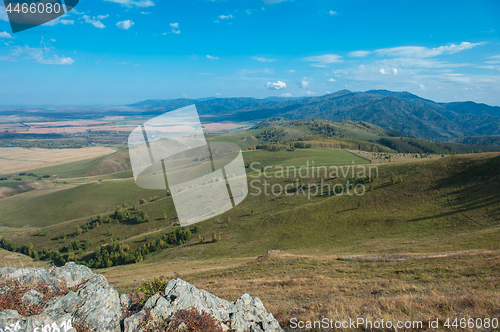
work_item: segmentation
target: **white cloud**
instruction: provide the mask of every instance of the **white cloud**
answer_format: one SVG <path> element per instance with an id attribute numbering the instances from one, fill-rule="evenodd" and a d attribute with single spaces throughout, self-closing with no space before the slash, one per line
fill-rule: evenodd
<path id="1" fill-rule="evenodd" d="M 179 23 L 170 23 L 171 28 L 172 26 L 172 30 L 171 32 L 175 34 L 181 34 L 181 32 L 179 28 Z M 163 33 L 163 35 L 169 34 L 167 33 Z"/>
<path id="2" fill-rule="evenodd" d="M 214 95 L 221 96 L 221 94 L 219 93 L 217 93 Z"/>
<path id="3" fill-rule="evenodd" d="M 130 29 L 134 24 L 134 22 L 130 20 L 125 20 L 116 23 L 116 26 L 121 29 L 126 30 Z"/>
<path id="4" fill-rule="evenodd" d="M 269 74 L 273 74 L 275 73 L 274 69 L 263 68 L 265 69 L 252 70 L 248 70 L 242 69 L 238 70 L 238 75 L 256 74 L 258 73 Z"/>
<path id="5" fill-rule="evenodd" d="M 422 84 L 420 84 L 419 87 L 423 90 L 427 89 L 426 88 L 426 86 Z"/>
<path id="6" fill-rule="evenodd" d="M 232 19 L 233 17 L 234 16 L 230 14 L 228 15 L 223 15 L 217 16 L 221 19 Z"/>
<path id="7" fill-rule="evenodd" d="M 453 54 L 465 50 L 471 49 L 477 46 L 486 44 L 483 42 L 475 43 L 463 42 L 459 45 L 451 44 L 446 46 L 442 46 L 435 48 L 430 49 L 426 47 L 416 46 L 407 46 L 391 48 L 380 49 L 375 51 L 378 55 L 385 56 L 397 57 L 420 58 L 426 58 L 433 57 L 445 54 Z"/>
<path id="8" fill-rule="evenodd" d="M 336 80 L 332 78 L 328 79 L 329 82 L 335 82 Z"/>
<path id="9" fill-rule="evenodd" d="M 338 13 L 336 11 L 330 10 L 328 13 L 333 16 L 338 15 Z"/>
<path id="10" fill-rule="evenodd" d="M 56 42 L 56 39 L 52 38 L 51 39 L 52 42 Z"/>
<path id="11" fill-rule="evenodd" d="M 64 19 L 70 15 L 66 14 L 53 20 L 47 22 L 42 25 L 45 26 L 54 26 L 59 24 L 68 25 L 72 25 L 74 24 L 74 20 L 70 20 L 66 19 Z M 72 12 L 74 11 L 73 9 Z"/>
<path id="12" fill-rule="evenodd" d="M 74 63 L 74 60 L 69 57 L 64 56 L 60 57 L 55 54 L 52 49 L 48 47 L 38 48 L 32 48 L 28 46 L 23 47 L 17 46 L 11 49 L 12 56 L 6 57 L 0 57 L 0 60 L 17 62 L 18 61 L 23 61 L 34 62 L 42 64 L 57 65 L 70 65 Z"/>
<path id="13" fill-rule="evenodd" d="M 292 69 L 293 70 L 288 70 L 287 73 L 295 73 L 296 71 Z"/>
<path id="14" fill-rule="evenodd" d="M 499 59 L 500 61 L 500 55 L 496 55 L 492 56 L 489 56 L 488 59 Z"/>
<path id="15" fill-rule="evenodd" d="M 105 15 L 98 15 L 97 18 L 98 19 L 100 20 L 105 19 L 109 17 L 109 14 Z"/>
<path id="16" fill-rule="evenodd" d="M 334 54 L 327 54 L 323 55 L 315 56 L 303 58 L 302 60 L 308 62 L 315 62 L 310 66 L 321 67 L 326 67 L 327 64 L 336 63 L 340 63 L 344 62 L 344 61 L 341 56 Z"/>
<path id="17" fill-rule="evenodd" d="M 303 89 L 307 88 L 312 80 L 306 77 L 303 77 L 298 83 L 299 87 Z"/>
<path id="18" fill-rule="evenodd" d="M 394 75 L 398 74 L 398 70 L 395 68 L 392 69 Z"/>
<path id="19" fill-rule="evenodd" d="M 348 55 L 351 57 L 364 57 L 368 56 L 371 52 L 367 51 L 359 50 L 361 51 L 354 51 L 349 53 Z"/>
<path id="20" fill-rule="evenodd" d="M 0 38 L 2 38 L 13 39 L 14 37 L 9 33 L 5 31 L 4 32 L 0 32 Z"/>
<path id="21" fill-rule="evenodd" d="M 217 57 L 212 56 L 208 55 L 206 57 L 211 60 L 219 60 L 219 58 Z"/>
<path id="22" fill-rule="evenodd" d="M 268 82 L 266 85 L 267 88 L 271 90 L 278 90 L 283 89 L 287 87 L 286 83 L 281 81 L 276 81 L 278 82 Z"/>
<path id="23" fill-rule="evenodd" d="M 254 59 L 260 62 L 275 62 L 278 60 L 274 59 L 270 59 L 259 57 L 254 56 L 254 57 L 251 58 Z"/>
<path id="24" fill-rule="evenodd" d="M 382 67 L 379 71 L 380 73 L 385 75 L 386 73 L 384 69 Z"/>
<path id="25" fill-rule="evenodd" d="M 94 27 L 102 29 L 105 28 L 105 25 L 101 22 L 100 21 L 95 19 L 95 17 L 93 18 L 91 18 L 87 15 L 83 15 L 82 17 L 86 23 L 88 23 L 94 26 Z"/>
<path id="26" fill-rule="evenodd" d="M 284 93 L 280 95 L 283 97 L 290 97 L 293 95 L 290 93 Z"/>
<path id="27" fill-rule="evenodd" d="M 306 94 L 309 95 L 315 95 L 316 93 L 317 92 L 313 92 L 308 90 L 307 92 L 306 90 Z"/>
<path id="28" fill-rule="evenodd" d="M 117 3 L 128 7 L 134 7 L 132 6 L 139 7 L 148 7 L 155 6 L 154 2 L 150 0 L 105 0 L 105 1 Z"/>

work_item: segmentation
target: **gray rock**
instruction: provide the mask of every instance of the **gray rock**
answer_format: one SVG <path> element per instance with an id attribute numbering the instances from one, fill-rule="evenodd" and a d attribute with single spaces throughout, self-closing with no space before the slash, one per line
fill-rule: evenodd
<path id="1" fill-rule="evenodd" d="M 44 282 L 54 288 L 79 286 L 76 290 L 70 290 L 66 295 L 52 298 L 46 304 L 40 314 L 29 317 L 23 317 L 17 311 L 5 310 L 0 312 L 0 330 L 33 331 L 68 331 L 72 332 L 77 331 L 71 326 L 78 322 L 84 322 L 93 330 L 101 332 L 121 332 L 120 321 L 124 311 L 130 304 L 130 298 L 124 294 L 120 295 L 107 281 L 104 276 L 92 273 L 91 269 L 68 262 L 64 267 L 46 270 L 31 268 L 14 269 L 8 268 L 0 269 L 0 281 L 17 281 L 24 287 L 28 287 L 36 282 Z M 123 332 L 142 332 L 146 324 L 158 325 L 167 320 L 176 312 L 183 309 L 195 309 L 206 312 L 219 322 L 224 331 L 255 332 L 283 331 L 272 314 L 268 313 L 260 300 L 245 294 L 235 302 L 230 302 L 215 296 L 204 290 L 200 290 L 187 282 L 180 279 L 170 280 L 163 292 L 150 297 L 141 311 L 125 319 Z M 43 301 L 44 295 L 34 290 L 30 290 L 23 295 L 23 304 L 34 305 Z M 9 287 L 2 287 L 0 291 L 1 296 L 9 291 Z M 185 329 L 187 324 L 181 324 L 180 330 Z"/>
<path id="2" fill-rule="evenodd" d="M 165 289 L 164 296 L 156 294 L 147 301 L 142 311 L 126 319 L 124 323 L 125 328 L 124 332 L 144 331 L 139 326 L 143 325 L 148 310 L 153 324 L 157 324 L 167 319 L 176 312 L 182 309 L 189 309 L 194 308 L 208 313 L 218 321 L 220 322 L 224 330 L 232 329 L 237 332 L 256 331 L 254 332 L 283 331 L 272 314 L 267 313 L 260 299 L 256 298 L 252 299 L 250 295 L 245 294 L 235 302 L 230 302 L 215 296 L 203 290 L 199 290 L 194 286 L 181 279 L 170 280 Z"/>
<path id="3" fill-rule="evenodd" d="M 22 317 L 17 311 L 11 310 L 4 310 L 0 312 L 0 329 L 9 331 L 8 330 L 8 328 L 13 331 L 16 329 L 21 332 L 21 329 L 25 328 L 26 324 Z"/>
<path id="4" fill-rule="evenodd" d="M 64 267 L 54 267 L 48 270 L 41 268 L 33 268 L 29 267 L 25 268 L 12 268 L 6 267 L 0 269 L 0 280 L 10 281 L 15 280 L 24 286 L 29 286 L 36 282 L 40 282 L 60 288 L 64 287 L 69 288 L 77 286 L 87 280 L 94 275 L 88 267 L 69 262 Z"/>
<path id="5" fill-rule="evenodd" d="M 44 298 L 44 294 L 32 289 L 28 291 L 23 295 L 22 300 L 22 304 L 25 306 L 30 307 L 28 306 L 38 305 L 42 302 Z"/>
<path id="6" fill-rule="evenodd" d="M 130 299 L 128 294 L 120 294 L 120 302 L 121 306 L 125 309 L 129 308 L 130 304 Z"/>
<path id="7" fill-rule="evenodd" d="M 29 317 L 21 317 L 17 311 L 7 310 L 0 312 L 0 329 L 11 326 L 8 324 L 17 324 L 22 328 L 18 331 L 34 331 L 37 326 L 41 332 L 43 327 L 52 327 L 46 331 L 75 331 L 71 326 L 76 320 L 85 322 L 89 327 L 100 332 L 121 332 L 120 321 L 123 311 L 120 301 L 120 295 L 106 280 L 104 276 L 92 273 L 89 268 L 69 263 L 61 268 L 53 268 L 48 270 L 31 268 L 25 269 L 11 269 L 5 268 L 0 270 L 0 281 L 17 279 L 22 286 L 28 286 L 36 282 L 45 282 L 56 287 L 72 287 L 80 285 L 76 291 L 69 291 L 66 295 L 50 299 L 40 314 Z M 23 302 L 35 302 L 39 299 L 43 300 L 43 294 L 31 289 L 23 297 Z"/>
<path id="8" fill-rule="evenodd" d="M 120 301 L 120 297 L 117 291 L 111 286 L 107 282 L 104 276 L 100 275 L 94 275 L 75 292 L 71 291 L 64 296 L 57 298 L 51 300 L 44 309 L 42 313 L 49 314 L 54 317 L 68 313 L 82 321 L 84 321 L 91 327 L 103 332 L 120 332 L 120 321 L 123 311 Z"/>

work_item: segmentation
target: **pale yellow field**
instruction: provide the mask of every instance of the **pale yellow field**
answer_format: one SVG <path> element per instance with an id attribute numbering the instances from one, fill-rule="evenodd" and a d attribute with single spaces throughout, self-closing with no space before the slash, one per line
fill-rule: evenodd
<path id="1" fill-rule="evenodd" d="M 14 147 L 10 148 L 0 148 L 0 174 L 7 174 L 15 172 L 27 171 L 39 168 L 63 164 L 76 161 L 93 158 L 113 153 L 115 150 L 111 148 L 103 147 L 89 147 L 77 149 L 47 149 L 35 148 L 29 149 L 23 148 Z"/>
<path id="2" fill-rule="evenodd" d="M 0 268 L 7 267 L 13 267 L 17 268 L 22 267 L 37 267 L 50 268 L 52 264 L 48 262 L 42 261 L 35 261 L 28 256 L 18 253 L 11 252 L 1 249 L 0 250 Z"/>

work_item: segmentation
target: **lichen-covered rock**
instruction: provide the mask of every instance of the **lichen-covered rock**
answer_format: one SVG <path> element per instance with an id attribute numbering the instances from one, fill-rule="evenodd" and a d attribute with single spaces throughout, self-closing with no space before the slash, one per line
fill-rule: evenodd
<path id="1" fill-rule="evenodd" d="M 22 286 L 26 287 L 40 282 L 48 284 L 52 287 L 73 287 L 79 285 L 77 292 L 69 291 L 66 295 L 52 298 L 47 303 L 40 314 L 27 317 L 20 316 L 17 311 L 7 310 L 0 312 L 0 329 L 7 327 L 14 331 L 9 324 L 13 324 L 18 326 L 16 331 L 35 331 L 36 327 L 40 332 L 45 331 L 75 331 L 72 326 L 75 321 L 84 322 L 91 328 L 101 332 L 121 332 L 120 321 L 123 311 L 120 301 L 120 295 L 106 280 L 104 276 L 92 273 L 87 267 L 77 265 L 73 263 L 68 263 L 63 267 L 46 270 L 29 268 L 19 269 L 4 268 L 0 270 L 0 280 L 4 282 L 15 280 Z M 39 300 L 39 304 L 43 299 L 43 294 L 31 289 L 23 295 L 22 302 L 26 302 Z"/>
<path id="2" fill-rule="evenodd" d="M 184 309 L 195 309 L 208 313 L 218 321 L 224 330 L 230 329 L 240 332 L 253 331 L 257 332 L 266 331 L 283 331 L 272 314 L 268 313 L 264 307 L 260 299 L 256 298 L 252 299 L 249 294 L 245 294 L 235 302 L 230 302 L 215 296 L 206 291 L 197 289 L 196 287 L 181 279 L 170 280 L 165 289 L 164 296 L 156 294 L 147 301 L 142 311 L 126 319 L 124 323 L 125 328 L 125 332 L 143 331 L 139 327 L 147 316 L 146 312 L 149 312 L 150 323 L 154 324 L 158 324 L 164 321 L 177 311 Z"/>
<path id="3" fill-rule="evenodd" d="M 44 298 L 44 294 L 32 289 L 28 291 L 23 295 L 22 300 L 23 305 L 28 307 L 31 306 L 38 305 L 42 302 Z"/>
<path id="4" fill-rule="evenodd" d="M 123 311 L 120 301 L 120 297 L 117 291 L 111 286 L 107 282 L 104 276 L 100 275 L 94 275 L 75 292 L 71 291 L 64 296 L 57 298 L 51 300 L 44 309 L 42 313 L 47 313 L 53 316 L 61 315 L 68 313 L 75 317 L 80 321 L 84 321 L 90 326 L 104 332 L 111 332 L 120 331 L 120 321 Z"/>
<path id="5" fill-rule="evenodd" d="M 90 278 L 94 275 L 88 267 L 69 262 L 64 267 L 54 267 L 48 270 L 41 268 L 33 268 L 29 267 L 25 268 L 12 268 L 6 267 L 0 269 L 0 280 L 8 281 L 13 280 L 17 281 L 22 285 L 31 285 L 34 283 L 39 282 L 61 288 L 62 287 L 71 288 L 77 286 Z"/>
<path id="6" fill-rule="evenodd" d="M 0 311 L 0 331 L 28 331 L 75 332 L 74 324 L 83 323 L 93 331 L 106 332 L 122 332 L 120 319 L 130 303 L 129 297 L 124 294 L 120 295 L 106 280 L 104 276 L 92 273 L 91 269 L 71 263 L 60 268 L 44 269 L 26 268 L 18 269 L 6 268 L 0 269 L 0 282 L 5 283 L 16 281 L 22 288 L 41 282 L 56 288 L 72 288 L 78 286 L 76 290 L 69 290 L 65 295 L 50 298 L 39 314 L 26 317 L 13 310 Z M 180 279 L 170 280 L 162 294 L 158 293 L 148 299 L 141 311 L 125 319 L 123 332 L 143 332 L 146 324 L 159 325 L 168 320 L 179 310 L 196 309 L 207 313 L 217 320 L 224 331 L 231 330 L 239 332 L 256 332 L 283 331 L 272 314 L 268 313 L 260 300 L 245 294 L 233 303 L 215 296 L 206 291 L 198 289 L 189 283 Z M 45 295 L 33 289 L 22 295 L 23 305 L 28 306 L 43 303 Z M 0 287 L 0 297 L 10 292 L 10 287 Z M 188 327 L 182 321 L 178 329 Z"/>

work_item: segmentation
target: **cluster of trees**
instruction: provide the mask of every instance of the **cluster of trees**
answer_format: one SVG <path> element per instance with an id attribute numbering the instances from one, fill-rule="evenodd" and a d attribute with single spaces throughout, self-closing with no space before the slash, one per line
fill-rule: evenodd
<path id="1" fill-rule="evenodd" d="M 275 141 L 281 137 L 284 136 L 284 131 L 282 130 L 278 130 L 274 127 L 265 130 L 259 134 L 255 136 L 258 139 L 263 139 L 271 141 Z"/>
<path id="2" fill-rule="evenodd" d="M 324 135 L 329 137 L 334 136 L 338 136 L 342 135 L 342 132 L 335 126 L 329 123 L 317 121 L 313 121 L 313 122 L 309 127 L 309 129 L 315 132 L 320 135 Z"/>
<path id="3" fill-rule="evenodd" d="M 33 173 L 30 173 L 22 172 L 18 174 L 20 175 L 18 176 L 24 176 L 37 177 L 39 176 Z M 44 175 L 42 176 L 40 177 L 42 178 L 50 178 L 50 175 Z"/>
<path id="4" fill-rule="evenodd" d="M 103 268 L 110 267 L 115 265 L 119 265 L 130 264 L 142 261 L 143 258 L 139 251 L 131 251 L 129 246 L 125 244 L 121 243 L 120 244 L 117 240 L 102 246 L 96 247 L 92 255 L 92 258 L 88 261 L 87 266 L 94 268 Z"/>
<path id="5" fill-rule="evenodd" d="M 142 210 L 138 210 L 135 206 L 131 209 L 138 212 L 133 214 L 127 209 L 118 206 L 114 213 L 114 219 L 116 223 L 118 223 L 124 221 L 131 221 L 135 224 L 144 223 L 144 222 L 148 222 L 151 220 L 147 213 Z"/>
<path id="6" fill-rule="evenodd" d="M 290 150 L 294 150 L 297 148 L 311 148 L 313 145 L 310 143 L 289 141 L 291 142 L 286 143 L 278 144 L 280 143 L 275 143 L 259 145 L 256 146 L 256 149 L 268 150 L 271 151 Z"/>
<path id="7" fill-rule="evenodd" d="M 176 231 L 165 235 L 151 242 L 146 243 L 132 251 L 128 245 L 115 241 L 96 248 L 95 249 L 86 265 L 92 268 L 102 268 L 120 265 L 131 264 L 136 263 L 141 261 L 150 253 L 165 249 L 175 245 L 182 245 L 190 239 L 193 233 L 197 233 L 200 229 L 196 225 L 190 229 L 181 227 L 177 228 Z"/>
<path id="8" fill-rule="evenodd" d="M 27 255 L 36 260 L 52 261 L 56 266 L 61 266 L 70 261 L 93 268 L 104 268 L 118 265 L 131 264 L 142 261 L 147 254 L 185 243 L 192 237 L 192 234 L 199 232 L 200 228 L 197 226 L 190 228 L 179 227 L 173 232 L 167 234 L 153 241 L 144 244 L 138 248 L 132 251 L 128 244 L 121 243 L 116 240 L 98 247 L 89 255 L 83 256 L 85 252 L 92 246 L 92 242 L 88 237 L 84 242 L 76 240 L 71 242 L 68 247 L 64 246 L 58 249 L 52 250 L 45 248 L 40 252 L 35 249 L 32 243 L 19 246 L 15 243 L 4 238 L 0 239 L 0 248 L 13 252 L 18 252 Z"/>
<path id="9" fill-rule="evenodd" d="M 401 153 L 421 153 L 444 154 L 450 154 L 456 151 L 446 145 L 429 141 L 415 138 L 399 137 L 401 138 L 381 138 L 378 142 L 382 145 L 386 146 Z"/>
<path id="10" fill-rule="evenodd" d="M 151 221 L 151 219 L 145 211 L 139 210 L 134 206 L 131 211 L 138 211 L 135 213 L 131 213 L 127 208 L 117 207 L 115 211 L 112 216 L 106 215 L 101 214 L 94 218 L 91 218 L 91 220 L 80 227 L 77 227 L 75 232 L 69 235 L 62 233 L 56 236 L 56 239 L 65 239 L 68 237 L 75 237 L 80 235 L 85 232 L 87 232 L 92 229 L 98 228 L 100 225 L 110 223 L 115 223 L 117 224 L 121 222 L 130 221 L 136 224 L 147 222 Z M 47 233 L 39 232 L 38 236 L 43 236 Z"/>
<path id="11" fill-rule="evenodd" d="M 307 142 L 314 147 L 324 147 L 344 149 L 348 149 L 364 151 L 373 152 L 387 151 L 388 152 L 392 151 L 390 148 L 371 142 L 356 139 L 341 137 L 336 137 L 334 138 L 330 137 L 326 138 L 318 135 L 306 135 L 298 139 L 298 141 Z"/>
<path id="12" fill-rule="evenodd" d="M 50 175 L 45 175 L 38 177 L 36 174 L 23 172 L 21 174 L 20 172 L 18 176 L 28 176 L 37 177 L 38 180 L 41 180 L 43 178 L 50 178 Z M 2 177 L 1 176 L 0 181 L 4 181 L 8 180 L 8 177 Z M 18 181 L 22 181 L 24 179 L 20 178 L 14 178 L 14 180 Z"/>
<path id="13" fill-rule="evenodd" d="M 35 249 L 32 243 L 24 244 L 19 246 L 15 243 L 9 240 L 2 238 L 0 241 L 0 248 L 13 252 L 18 252 L 28 256 L 36 260 L 52 261 L 56 265 L 60 266 L 69 261 L 75 261 L 76 263 L 88 265 L 86 261 L 81 261 L 81 256 L 85 251 L 91 247 L 92 243 L 88 238 L 82 243 L 79 241 L 74 241 L 70 243 L 69 247 L 62 247 L 58 249 L 52 250 L 45 248 L 44 247 L 40 253 Z"/>

